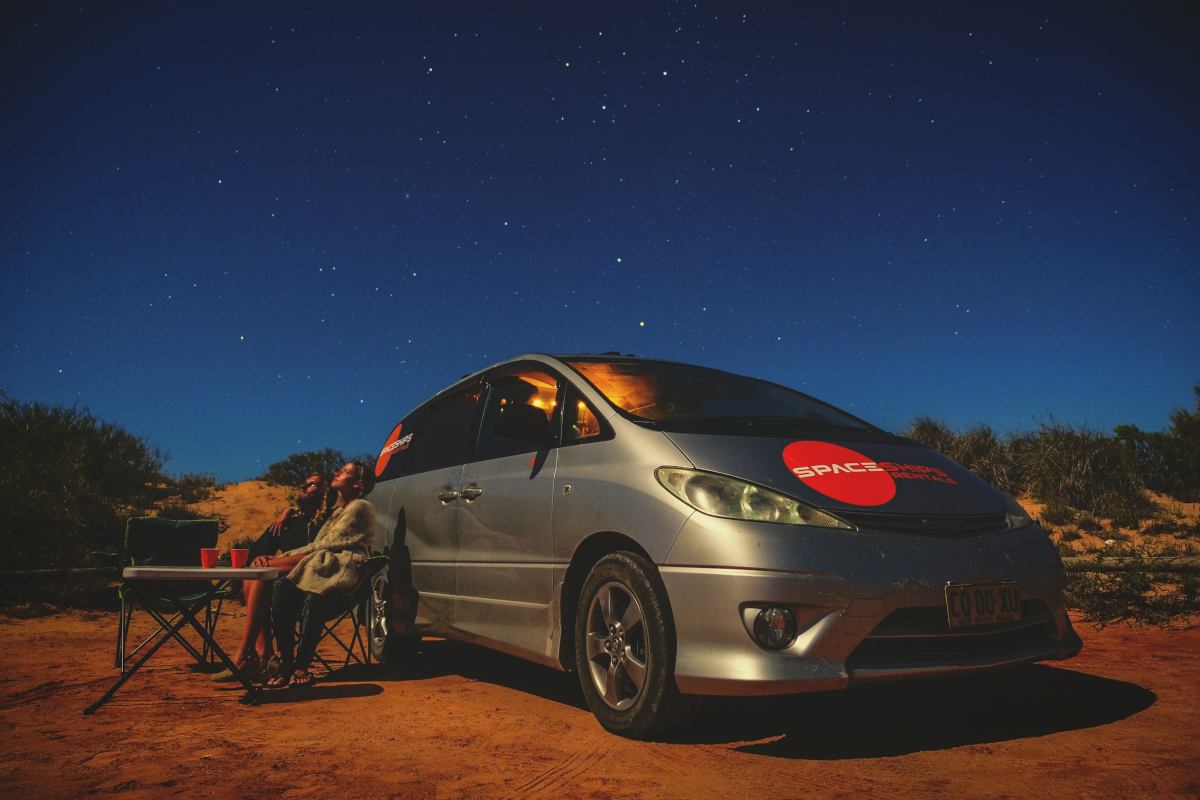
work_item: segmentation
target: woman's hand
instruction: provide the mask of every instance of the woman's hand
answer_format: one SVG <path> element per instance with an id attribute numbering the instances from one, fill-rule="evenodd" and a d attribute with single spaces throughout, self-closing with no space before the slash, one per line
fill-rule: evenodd
<path id="1" fill-rule="evenodd" d="M 271 566 L 269 556 L 258 556 L 252 561 L 250 566 L 255 567 L 267 567 Z"/>

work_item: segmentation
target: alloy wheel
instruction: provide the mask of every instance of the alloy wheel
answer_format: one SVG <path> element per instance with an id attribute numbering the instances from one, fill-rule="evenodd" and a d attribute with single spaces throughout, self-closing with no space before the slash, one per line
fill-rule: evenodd
<path id="1" fill-rule="evenodd" d="M 620 582 L 611 581 L 601 586 L 592 598 L 587 615 L 586 650 L 589 670 L 597 693 L 609 707 L 619 711 L 627 710 L 636 702 L 645 684 L 650 659 L 647 644 L 643 610 L 631 590 Z"/>

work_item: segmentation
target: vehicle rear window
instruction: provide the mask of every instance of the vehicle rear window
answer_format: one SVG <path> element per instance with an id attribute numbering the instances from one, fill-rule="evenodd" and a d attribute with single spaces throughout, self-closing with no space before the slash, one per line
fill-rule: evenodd
<path id="1" fill-rule="evenodd" d="M 615 359 L 564 359 L 568 364 L 582 375 L 616 407 L 635 419 L 672 427 L 691 423 L 722 422 L 751 424 L 792 423 L 873 431 L 872 426 L 834 407 L 806 395 L 769 382 L 708 368 L 667 362 Z"/>
<path id="2" fill-rule="evenodd" d="M 376 469 L 377 479 L 382 480 L 462 464 L 469 460 L 476 433 L 476 410 L 482 387 L 478 385 L 454 390 L 413 412 L 399 424 L 383 447 Z"/>

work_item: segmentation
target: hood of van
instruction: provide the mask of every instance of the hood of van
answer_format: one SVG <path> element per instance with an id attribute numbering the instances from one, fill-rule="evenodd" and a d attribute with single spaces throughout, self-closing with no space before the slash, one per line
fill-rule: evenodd
<path id="1" fill-rule="evenodd" d="M 667 432 L 669 439 L 700 469 L 724 474 L 772 488 L 816 507 L 832 510 L 930 515 L 986 514 L 1006 511 L 1005 499 L 993 487 L 960 465 L 928 448 L 899 441 L 880 442 L 807 439 Z"/>

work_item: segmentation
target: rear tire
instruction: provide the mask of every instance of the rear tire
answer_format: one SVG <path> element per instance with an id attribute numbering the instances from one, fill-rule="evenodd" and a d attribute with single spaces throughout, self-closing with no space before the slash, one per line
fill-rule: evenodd
<path id="1" fill-rule="evenodd" d="M 654 565 L 636 553 L 621 551 L 604 556 L 591 570 L 581 592 L 575 615 L 575 663 L 583 693 L 596 719 L 610 732 L 637 739 L 657 738 L 673 729 L 686 718 L 689 705 L 679 693 L 674 680 L 676 644 L 674 623 L 663 583 Z"/>
<path id="2" fill-rule="evenodd" d="M 374 578 L 367 602 L 368 606 L 366 615 L 368 644 L 371 656 L 376 662 L 395 663 L 408 659 L 419 650 L 420 636 L 413 628 L 410 619 L 398 620 L 394 593 L 399 588 L 389 586 L 386 573 L 380 573 Z M 397 624 L 405 624 L 411 631 L 403 634 L 396 631 Z"/>

